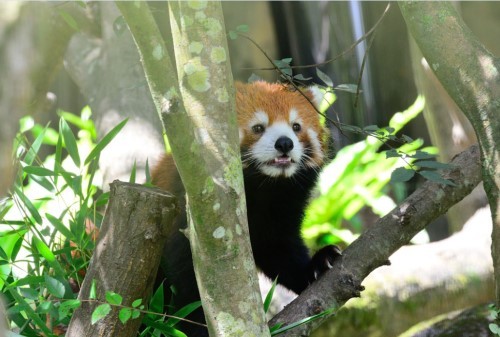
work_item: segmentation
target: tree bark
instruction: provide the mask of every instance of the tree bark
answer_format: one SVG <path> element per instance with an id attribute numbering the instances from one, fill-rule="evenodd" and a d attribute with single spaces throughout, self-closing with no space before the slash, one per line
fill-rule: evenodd
<path id="1" fill-rule="evenodd" d="M 174 219 L 178 212 L 176 200 L 172 195 L 159 189 L 116 181 L 111 184 L 110 199 L 93 256 L 78 297 L 82 301 L 81 305 L 74 313 L 67 331 L 66 336 L 71 337 L 97 337 L 111 336 L 129 337 L 136 336 L 141 322 L 141 318 L 129 320 L 125 325 L 120 322 L 118 316 L 119 309 L 114 306 L 110 314 L 95 324 L 91 324 L 92 313 L 97 306 L 98 302 L 88 302 L 92 284 L 96 284 L 96 301 L 105 302 L 105 295 L 107 291 L 115 292 L 123 297 L 122 305 L 130 307 L 132 302 L 141 298 L 143 303 L 147 303 L 153 286 L 160 261 L 162 249 L 166 240 L 167 229 Z"/>
<path id="2" fill-rule="evenodd" d="M 52 4 L 44 3 L 23 3 L 20 7 L 19 18 L 9 28 L 1 38 L 0 59 L 0 71 L 2 78 L 0 85 L 0 145 L 0 171 L 2 175 L 0 179 L 0 197 L 11 187 L 15 171 L 12 166 L 12 143 L 19 126 L 18 119 L 29 114 L 34 115 L 42 111 L 48 110 L 54 102 L 53 98 L 47 95 L 50 86 L 62 63 L 63 56 L 69 41 L 75 31 L 66 23 L 58 12 L 52 9 Z M 71 11 L 76 4 L 63 4 L 59 9 L 63 11 Z"/>
<path id="3" fill-rule="evenodd" d="M 337 315 L 324 324 L 313 333 L 312 337 L 346 336 L 353 337 L 394 337 L 416 324 L 436 317 L 444 313 L 459 310 L 463 308 L 482 304 L 493 300 L 494 295 L 493 269 L 490 249 L 491 241 L 491 213 L 487 207 L 478 211 L 465 225 L 461 231 L 446 239 L 428 244 L 404 246 L 391 256 L 391 266 L 376 269 L 362 282 L 366 289 L 363 293 L 362 299 L 348 302 Z"/>
<path id="4" fill-rule="evenodd" d="M 406 244 L 431 221 L 446 212 L 449 208 L 471 192 L 481 180 L 479 154 L 479 146 L 474 146 L 456 156 L 452 162 L 453 168 L 444 172 L 444 176 L 454 181 L 456 187 L 446 186 L 428 181 L 412 194 L 400 205 L 387 215 L 380 219 L 345 250 L 342 257 L 338 259 L 327 273 L 305 291 L 279 314 L 271 320 L 270 325 L 273 326 L 278 323 L 289 324 L 331 308 L 339 309 L 348 299 L 359 296 L 359 287 L 364 278 L 375 269 L 388 263 L 388 259 L 397 249 Z M 306 336 L 326 319 L 324 318 L 308 323 L 283 334 L 283 336 Z"/>
<path id="5" fill-rule="evenodd" d="M 432 144 L 438 147 L 439 151 L 439 160 L 442 162 L 449 162 L 453 156 L 478 142 L 472 126 L 460 109 L 447 93 L 436 77 L 423 57 L 413 38 L 409 35 L 413 72 L 415 77 L 414 80 L 419 93 L 423 95 L 426 103 L 423 113 Z M 481 185 L 459 203 L 450 209 L 446 216 L 448 220 L 450 233 L 459 232 L 465 223 L 474 213 L 483 202 L 487 204 L 487 198 Z"/>
<path id="6" fill-rule="evenodd" d="M 500 118 L 498 118 L 500 95 L 500 60 L 490 53 L 473 35 L 450 3 L 446 2 L 427 2 L 410 1 L 398 3 L 410 31 L 427 61 L 441 83 L 472 124 L 478 139 L 481 151 L 483 183 L 492 212 L 493 228 L 492 252 L 495 270 L 497 306 L 500 306 L 500 206 L 499 202 L 500 176 Z"/>
<path id="7" fill-rule="evenodd" d="M 170 19 L 177 69 L 176 75 L 162 38 L 145 3 L 116 2 L 129 26 L 140 52 L 153 100 L 163 121 L 177 167 L 187 194 L 189 224 L 186 234 L 190 241 L 196 275 L 209 332 L 213 336 L 233 336 L 245 333 L 261 336 L 269 335 L 263 311 L 249 238 L 234 100 L 234 90 L 227 48 L 226 34 L 219 2 L 180 2 L 169 2 Z"/>
<path id="8" fill-rule="evenodd" d="M 136 164 L 137 181 L 145 181 L 146 161 L 151 168 L 165 151 L 161 125 L 151 98 L 140 60 L 139 54 L 128 29 L 123 22 L 120 33 L 115 31 L 120 13 L 113 2 L 99 2 L 95 4 L 100 13 L 101 34 L 97 36 L 81 33 L 75 35 L 72 39 L 65 57 L 65 68 L 89 102 L 97 128 L 98 135 L 102 137 L 125 118 L 129 119 L 126 125 L 111 143 L 103 151 L 99 159 L 99 167 L 103 175 L 103 187 L 116 179 L 128 181 L 132 167 Z"/>

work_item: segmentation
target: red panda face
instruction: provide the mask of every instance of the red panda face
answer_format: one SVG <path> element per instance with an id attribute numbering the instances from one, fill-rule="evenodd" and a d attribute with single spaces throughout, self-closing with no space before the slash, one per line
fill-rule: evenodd
<path id="1" fill-rule="evenodd" d="M 243 166 L 248 167 L 252 165 L 265 175 L 272 177 L 290 177 L 303 168 L 318 168 L 323 164 L 325 144 L 323 144 L 324 130 L 320 123 L 318 114 L 309 101 L 299 92 L 293 91 L 282 84 L 272 84 L 265 82 L 256 82 L 245 84 L 237 82 L 236 106 L 237 110 Z M 313 103 L 318 104 L 322 99 L 321 92 L 316 88 L 305 89 L 305 93 Z"/>

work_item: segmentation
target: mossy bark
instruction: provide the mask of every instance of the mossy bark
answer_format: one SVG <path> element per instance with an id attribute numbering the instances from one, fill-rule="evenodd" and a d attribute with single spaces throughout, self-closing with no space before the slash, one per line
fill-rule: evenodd
<path id="1" fill-rule="evenodd" d="M 186 190 L 189 224 L 186 234 L 190 241 L 197 279 L 209 331 L 212 336 L 269 336 L 265 319 L 249 239 L 234 98 L 233 80 L 231 75 L 224 23 L 219 2 L 193 1 L 169 2 L 170 19 L 175 56 L 176 69 L 173 67 L 160 34 L 145 3 L 116 2 L 128 23 L 140 52 L 153 99 L 164 124 L 176 164 Z"/>
<path id="2" fill-rule="evenodd" d="M 500 104 L 500 60 L 487 50 L 475 37 L 449 2 L 430 2 L 409 1 L 398 3 L 404 18 L 411 33 L 431 68 L 443 86 L 471 123 L 478 139 L 481 151 L 482 171 L 484 186 L 492 212 L 493 227 L 492 250 L 495 272 L 497 300 L 497 305 L 500 305 L 500 207 L 499 200 L 500 178 L 500 120 L 499 116 Z"/>
<path id="3" fill-rule="evenodd" d="M 141 298 L 143 303 L 147 303 L 155 280 L 160 261 L 162 249 L 166 241 L 167 229 L 173 222 L 178 210 L 175 197 L 160 189 L 116 181 L 111 184 L 110 199 L 93 256 L 78 297 L 82 304 L 73 315 L 66 334 L 67 337 L 111 337 L 115 336 L 126 337 L 136 336 L 141 323 L 140 318 L 130 320 L 125 324 L 121 323 L 118 316 L 119 308 L 113 307 L 111 313 L 95 324 L 91 324 L 91 315 L 99 303 L 89 302 L 91 289 L 94 282 L 96 286 L 96 301 L 106 302 L 105 295 L 108 290 L 123 296 L 122 305 L 130 307 L 133 301 Z"/>

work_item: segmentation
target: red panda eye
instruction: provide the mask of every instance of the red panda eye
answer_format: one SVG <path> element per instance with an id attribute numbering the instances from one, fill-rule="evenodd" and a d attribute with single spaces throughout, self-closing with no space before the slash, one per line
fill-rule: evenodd
<path id="1" fill-rule="evenodd" d="M 265 128 L 262 124 L 259 124 L 252 126 L 252 131 L 257 134 L 263 133 L 265 129 Z"/>
<path id="2" fill-rule="evenodd" d="M 301 130 L 301 125 L 297 123 L 294 123 L 292 126 L 293 131 L 298 132 Z"/>

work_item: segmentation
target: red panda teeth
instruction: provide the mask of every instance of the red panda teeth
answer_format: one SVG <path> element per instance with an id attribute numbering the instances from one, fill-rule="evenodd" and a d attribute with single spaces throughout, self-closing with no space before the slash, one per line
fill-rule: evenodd
<path id="1" fill-rule="evenodd" d="M 277 157 L 269 162 L 268 163 L 268 164 L 278 166 L 288 166 L 293 163 L 293 161 L 290 157 L 286 156 L 279 156 L 281 157 Z"/>

